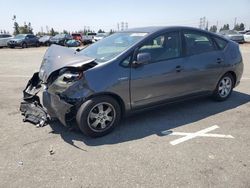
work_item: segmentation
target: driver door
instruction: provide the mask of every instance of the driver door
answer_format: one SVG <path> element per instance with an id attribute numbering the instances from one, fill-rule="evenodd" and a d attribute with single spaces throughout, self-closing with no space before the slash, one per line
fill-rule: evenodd
<path id="1" fill-rule="evenodd" d="M 181 56 L 181 45 L 180 34 L 177 30 L 176 32 L 169 32 L 161 35 L 147 42 L 140 47 L 137 54 L 144 53 L 149 53 L 151 57 L 151 61 L 147 64 L 143 64 L 137 67 L 132 66 L 131 71 L 131 80 L 130 84 L 131 94 L 131 102 L 132 108 L 135 108 L 168 99 L 184 95 L 186 94 L 185 92 L 188 86 L 183 69 L 183 59 Z"/>

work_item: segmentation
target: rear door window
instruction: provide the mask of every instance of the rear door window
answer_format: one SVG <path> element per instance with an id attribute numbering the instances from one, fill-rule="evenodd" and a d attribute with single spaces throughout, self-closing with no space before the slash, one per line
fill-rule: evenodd
<path id="1" fill-rule="evenodd" d="M 204 33 L 193 31 L 185 31 L 183 32 L 184 36 L 185 45 L 186 55 L 192 55 L 204 53 L 209 52 L 215 50 L 215 48 L 213 42 L 209 36 Z"/>

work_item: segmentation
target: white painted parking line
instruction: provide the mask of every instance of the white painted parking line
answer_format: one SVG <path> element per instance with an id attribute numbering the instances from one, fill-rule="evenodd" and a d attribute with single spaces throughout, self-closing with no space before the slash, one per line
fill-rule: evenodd
<path id="1" fill-rule="evenodd" d="M 184 137 L 174 140 L 169 143 L 172 145 L 176 145 L 178 144 L 194 138 L 197 137 L 209 137 L 226 138 L 235 138 L 231 135 L 215 134 L 205 134 L 216 129 L 220 127 L 218 125 L 214 125 L 214 126 L 209 127 L 205 129 L 192 133 L 178 132 L 174 132 L 167 130 L 169 131 L 163 131 L 162 134 L 169 135 L 184 136 Z"/>

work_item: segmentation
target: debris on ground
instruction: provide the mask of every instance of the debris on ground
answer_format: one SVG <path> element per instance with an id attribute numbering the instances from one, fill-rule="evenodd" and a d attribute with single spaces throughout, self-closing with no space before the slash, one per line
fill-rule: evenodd
<path id="1" fill-rule="evenodd" d="M 50 155 L 56 154 L 55 153 L 52 146 L 51 146 L 49 151 Z"/>

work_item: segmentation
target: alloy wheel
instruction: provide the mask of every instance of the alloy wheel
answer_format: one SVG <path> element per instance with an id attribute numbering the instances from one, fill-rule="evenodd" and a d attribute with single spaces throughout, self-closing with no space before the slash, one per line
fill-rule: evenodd
<path id="1" fill-rule="evenodd" d="M 219 85 L 218 90 L 220 96 L 224 98 L 228 96 L 230 93 L 232 89 L 232 81 L 230 77 L 225 77 L 220 81 Z"/>
<path id="2" fill-rule="evenodd" d="M 92 130 L 97 132 L 101 132 L 108 129 L 108 128 L 112 126 L 116 117 L 116 113 L 115 109 L 112 104 L 105 102 L 101 102 L 103 103 L 96 104 L 90 111 L 88 115 L 87 120 L 88 125 Z"/>

